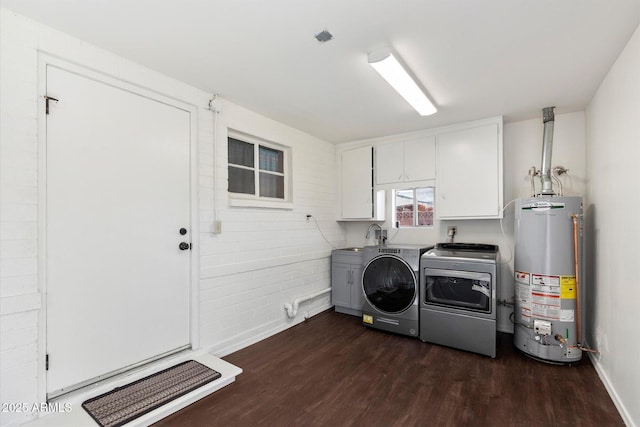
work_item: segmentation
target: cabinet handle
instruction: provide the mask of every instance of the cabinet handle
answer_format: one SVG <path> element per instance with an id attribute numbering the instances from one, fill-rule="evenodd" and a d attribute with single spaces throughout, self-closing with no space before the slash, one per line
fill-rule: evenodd
<path id="1" fill-rule="evenodd" d="M 348 284 L 353 284 L 353 271 L 350 270 L 349 273 Z"/>

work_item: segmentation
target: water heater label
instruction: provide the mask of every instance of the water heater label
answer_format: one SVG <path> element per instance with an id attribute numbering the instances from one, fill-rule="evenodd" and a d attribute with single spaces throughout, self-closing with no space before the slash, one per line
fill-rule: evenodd
<path id="1" fill-rule="evenodd" d="M 528 286 L 530 283 L 530 274 L 526 272 L 515 271 L 515 278 L 516 282 L 525 284 Z"/>
<path id="2" fill-rule="evenodd" d="M 561 316 L 560 321 L 565 322 L 573 322 L 574 320 L 574 310 L 572 309 L 562 309 L 561 312 Z"/>
<path id="3" fill-rule="evenodd" d="M 534 274 L 532 274 L 532 284 L 537 291 L 544 292 L 559 292 L 560 280 L 560 276 L 549 276 Z"/>
<path id="4" fill-rule="evenodd" d="M 519 306 L 519 312 L 515 313 L 518 317 L 517 320 L 525 324 L 530 325 L 531 321 L 531 299 L 530 278 L 530 274 L 526 272 L 515 271 L 515 294 L 517 301 L 517 306 Z"/>
<path id="5" fill-rule="evenodd" d="M 551 202 L 541 201 L 535 201 L 537 202 L 530 203 L 522 206 L 521 209 L 524 210 L 541 211 L 545 211 L 553 209 L 564 209 L 565 205 L 564 203 Z"/>
<path id="6" fill-rule="evenodd" d="M 561 296 L 562 299 L 576 299 L 576 280 L 575 276 L 560 276 Z"/>
<path id="7" fill-rule="evenodd" d="M 560 305 L 561 307 L 560 294 L 560 276 L 550 276 L 535 274 L 531 274 L 531 308 L 533 317 L 540 317 L 552 320 L 559 320 L 561 314 Z"/>

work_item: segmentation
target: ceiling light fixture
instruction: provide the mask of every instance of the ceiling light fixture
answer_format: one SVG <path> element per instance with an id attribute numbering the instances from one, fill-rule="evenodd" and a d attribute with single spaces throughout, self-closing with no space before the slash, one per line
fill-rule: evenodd
<path id="1" fill-rule="evenodd" d="M 399 93 L 420 115 L 424 116 L 433 114 L 438 111 L 434 105 L 393 54 L 390 49 L 386 48 L 369 53 L 368 59 L 369 64 Z"/>

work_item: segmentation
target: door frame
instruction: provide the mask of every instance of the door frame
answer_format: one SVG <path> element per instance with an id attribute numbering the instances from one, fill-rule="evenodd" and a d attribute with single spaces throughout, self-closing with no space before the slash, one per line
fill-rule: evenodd
<path id="1" fill-rule="evenodd" d="M 186 111 L 190 115 L 189 146 L 190 174 L 189 178 L 190 198 L 190 231 L 192 247 L 190 252 L 189 297 L 190 302 L 189 313 L 189 330 L 191 351 L 199 348 L 199 251 L 199 179 L 198 156 L 198 105 L 166 95 L 143 84 L 137 84 L 117 76 L 98 71 L 43 52 L 38 52 L 38 62 L 37 125 L 38 205 L 37 237 L 38 241 L 38 287 L 41 297 L 38 325 L 38 393 L 40 401 L 47 402 L 47 376 L 45 362 L 47 346 L 47 252 L 47 226 L 46 222 L 47 214 L 46 198 L 47 194 L 46 170 L 47 150 L 47 120 L 45 111 L 46 105 L 45 99 L 47 84 L 46 70 L 49 65 L 77 75 Z"/>

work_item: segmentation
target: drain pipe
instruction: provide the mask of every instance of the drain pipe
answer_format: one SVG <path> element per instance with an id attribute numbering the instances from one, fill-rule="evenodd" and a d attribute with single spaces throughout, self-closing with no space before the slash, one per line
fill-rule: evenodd
<path id="1" fill-rule="evenodd" d="M 324 294 L 331 292 L 331 288 L 328 288 L 321 290 L 306 296 L 295 299 L 292 304 L 287 303 L 284 306 L 285 309 L 289 318 L 294 318 L 297 314 L 300 303 L 310 300 Z"/>
<path id="2" fill-rule="evenodd" d="M 541 195 L 554 195 L 551 171 L 551 162 L 553 139 L 554 123 L 555 119 L 554 114 L 554 107 L 543 108 L 543 122 L 544 126 L 543 141 L 543 147 L 541 171 L 541 180 L 542 184 Z"/>

